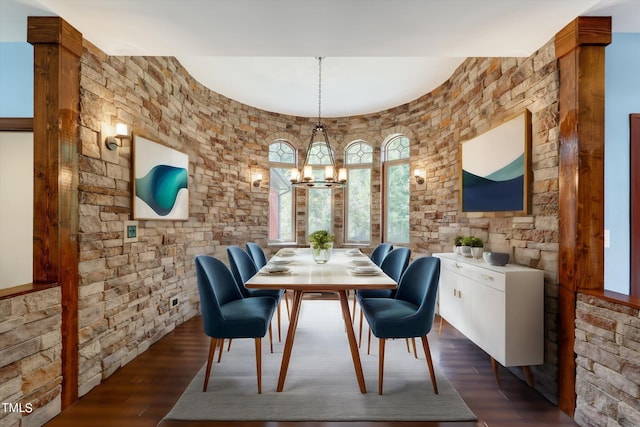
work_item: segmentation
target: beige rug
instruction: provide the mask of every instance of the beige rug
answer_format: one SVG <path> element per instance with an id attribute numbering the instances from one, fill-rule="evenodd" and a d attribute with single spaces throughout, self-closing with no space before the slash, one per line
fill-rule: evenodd
<path id="1" fill-rule="evenodd" d="M 257 393 L 253 339 L 234 340 L 230 351 L 223 354 L 222 362 L 214 364 L 207 392 L 202 392 L 205 365 L 196 375 L 176 404 L 165 418 L 174 420 L 285 421 L 466 421 L 477 419 L 450 383 L 438 370 L 438 361 L 434 358 L 439 394 L 434 395 L 424 356 L 420 351 L 418 360 L 407 352 L 404 340 L 389 341 L 386 346 L 384 388 L 384 395 L 377 394 L 377 341 L 372 342 L 372 354 L 367 356 L 364 344 L 360 352 L 368 394 L 360 393 L 355 375 L 338 301 L 304 300 L 288 373 L 283 392 L 277 393 L 276 389 L 284 343 L 274 343 L 274 354 L 269 353 L 268 338 L 263 339 L 263 381 L 262 394 Z"/>

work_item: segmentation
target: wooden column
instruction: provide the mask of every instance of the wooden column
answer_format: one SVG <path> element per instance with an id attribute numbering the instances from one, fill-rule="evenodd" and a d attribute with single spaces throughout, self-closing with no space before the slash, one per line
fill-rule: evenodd
<path id="1" fill-rule="evenodd" d="M 575 408 L 575 358 L 574 347 L 576 294 L 579 289 L 602 289 L 604 280 L 604 118 L 605 48 L 611 41 L 611 17 L 579 17 L 559 32 L 555 39 L 556 56 L 559 62 L 560 89 L 559 106 L 560 141 L 559 154 L 559 323 L 558 337 L 559 345 L 558 363 L 559 405 L 564 412 L 573 415 Z"/>
<path id="2" fill-rule="evenodd" d="M 61 287 L 62 301 L 62 409 L 78 399 L 78 250 L 77 239 L 79 215 L 78 208 L 78 149 L 79 127 L 80 71 L 80 58 L 82 54 L 82 35 L 62 19 L 58 17 L 28 17 L 27 41 L 34 46 L 34 235 L 33 284 L 49 284 L 56 283 Z"/>

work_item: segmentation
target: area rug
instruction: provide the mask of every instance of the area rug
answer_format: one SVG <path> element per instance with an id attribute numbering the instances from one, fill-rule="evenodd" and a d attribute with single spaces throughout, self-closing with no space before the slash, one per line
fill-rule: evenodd
<path id="1" fill-rule="evenodd" d="M 289 368 L 283 392 L 277 393 L 276 389 L 284 343 L 274 342 L 274 354 L 270 353 L 268 338 L 263 339 L 263 374 L 262 394 L 257 393 L 254 344 L 252 339 L 234 340 L 230 350 L 223 353 L 221 363 L 214 363 L 207 392 L 202 392 L 205 365 L 194 378 L 165 419 L 169 420 L 264 421 L 471 421 L 477 419 L 457 392 L 438 368 L 434 359 L 439 395 L 434 395 L 423 353 L 418 359 L 409 353 L 404 340 L 387 341 L 385 356 L 384 395 L 377 394 L 377 340 L 372 341 L 372 354 L 366 355 L 366 339 L 360 352 L 368 394 L 359 392 L 338 301 L 303 301 Z"/>

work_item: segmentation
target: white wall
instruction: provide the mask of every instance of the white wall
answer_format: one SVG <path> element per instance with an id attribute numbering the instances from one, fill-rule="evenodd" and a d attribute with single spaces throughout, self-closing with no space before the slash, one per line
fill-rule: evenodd
<path id="1" fill-rule="evenodd" d="M 33 132 L 0 132 L 0 289 L 24 284 L 32 282 L 33 234 Z"/>

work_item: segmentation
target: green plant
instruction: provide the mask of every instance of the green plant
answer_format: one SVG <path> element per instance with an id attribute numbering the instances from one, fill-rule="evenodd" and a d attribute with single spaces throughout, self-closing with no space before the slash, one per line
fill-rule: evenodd
<path id="1" fill-rule="evenodd" d="M 319 230 L 314 232 L 309 235 L 309 240 L 311 244 L 312 249 L 316 249 L 323 250 L 329 249 L 330 245 L 334 240 L 334 236 L 326 230 Z"/>
<path id="2" fill-rule="evenodd" d="M 463 238 L 463 246 L 478 247 L 483 247 L 483 241 L 479 237 L 473 236 L 467 236 Z"/>
<path id="3" fill-rule="evenodd" d="M 464 236 L 462 235 L 456 235 L 454 238 L 454 245 L 457 246 L 462 246 L 463 244 Z"/>

